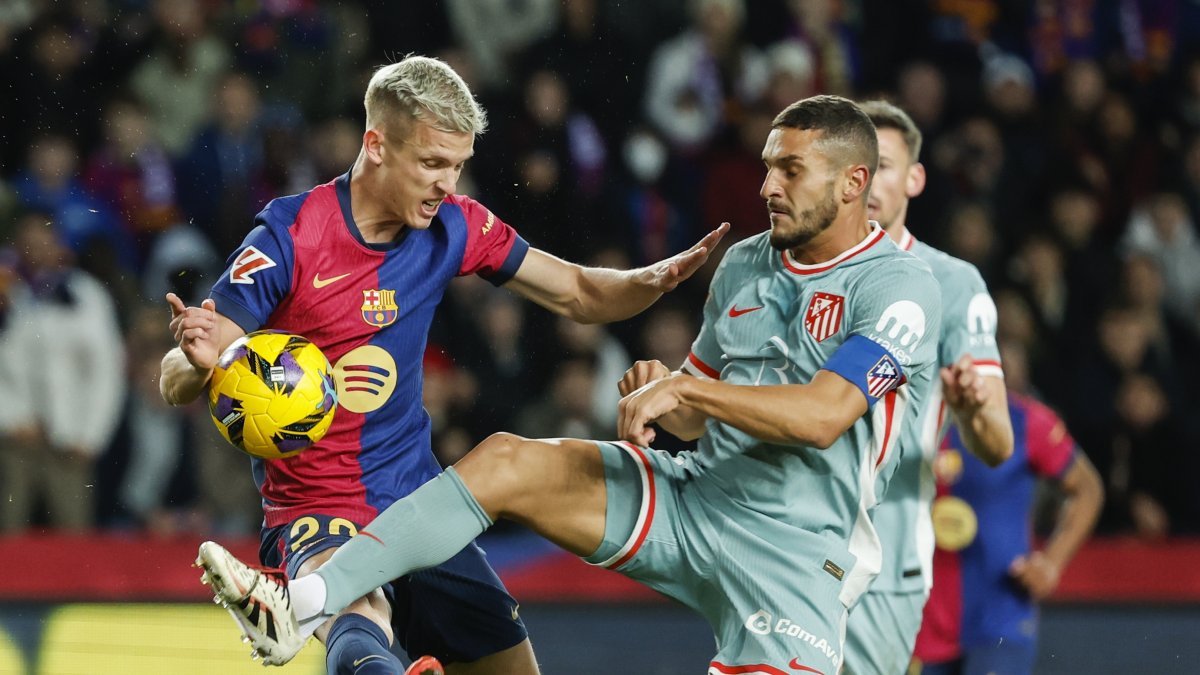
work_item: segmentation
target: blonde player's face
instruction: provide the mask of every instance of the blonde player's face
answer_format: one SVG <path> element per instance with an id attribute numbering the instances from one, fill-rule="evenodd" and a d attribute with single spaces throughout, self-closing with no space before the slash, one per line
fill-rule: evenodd
<path id="1" fill-rule="evenodd" d="M 879 166 L 872 182 L 867 204 L 869 218 L 878 222 L 887 231 L 894 225 L 903 222 L 909 199 L 918 195 L 923 187 L 919 174 L 921 170 L 920 165 L 911 161 L 908 147 L 900 130 L 884 128 L 877 130 L 879 149 Z"/>
<path id="2" fill-rule="evenodd" d="M 804 245 L 833 224 L 839 208 L 834 192 L 837 176 L 830 168 L 828 157 L 815 146 L 824 131 L 818 130 L 804 130 L 782 127 L 773 129 L 768 137 L 762 156 L 767 173 L 759 193 L 767 202 L 771 227 L 770 242 L 776 250 L 794 249 Z"/>
<path id="3" fill-rule="evenodd" d="M 456 194 L 458 180 L 466 162 L 473 154 L 474 135 L 466 132 L 446 132 L 419 120 L 413 120 L 406 138 L 388 140 L 386 144 L 388 149 L 383 164 L 384 182 L 391 190 L 385 197 L 393 215 L 406 225 L 418 229 L 428 228 L 443 200 L 448 196 Z"/>

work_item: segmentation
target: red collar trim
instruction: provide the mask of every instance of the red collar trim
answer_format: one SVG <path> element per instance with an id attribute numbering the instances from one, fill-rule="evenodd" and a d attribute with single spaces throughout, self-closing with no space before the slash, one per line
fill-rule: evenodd
<path id="1" fill-rule="evenodd" d="M 876 224 L 866 238 L 851 248 L 845 251 L 830 261 L 816 264 L 803 264 L 796 261 L 789 250 L 785 250 L 782 254 L 782 260 L 785 268 L 796 274 L 803 275 L 812 275 L 827 271 L 869 249 L 887 236 L 886 232 L 879 227 Z"/>
<path id="2" fill-rule="evenodd" d="M 915 237 L 905 228 L 900 241 L 897 244 L 899 248 L 905 251 L 910 251 L 916 242 Z"/>

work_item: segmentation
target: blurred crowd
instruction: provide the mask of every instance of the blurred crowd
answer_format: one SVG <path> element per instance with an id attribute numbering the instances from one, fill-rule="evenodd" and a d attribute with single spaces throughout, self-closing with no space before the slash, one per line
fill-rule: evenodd
<path id="1" fill-rule="evenodd" d="M 1176 0 L 978 0 L 974 2 L 833 0 L 339 0 L 8 0 L 0 5 L 0 439 L 0 534 L 34 527 L 252 533 L 261 515 L 246 458 L 220 440 L 202 405 L 170 409 L 156 391 L 159 359 L 172 345 L 163 295 L 170 290 L 197 305 L 268 199 L 302 191 L 346 172 L 357 156 L 363 126 L 361 97 L 372 69 L 411 52 L 439 56 L 461 72 L 489 112 L 491 124 L 459 184 L 540 248 L 578 262 L 627 267 L 681 251 L 723 220 L 733 224 L 729 243 L 767 228 L 760 153 L 774 114 L 794 100 L 818 93 L 889 98 L 909 112 L 923 130 L 928 187 L 911 205 L 907 224 L 916 236 L 980 267 L 996 300 L 1009 388 L 1034 394 L 1057 409 L 1104 478 L 1108 497 L 1099 532 L 1153 538 L 1200 531 L 1200 419 L 1197 415 L 1200 332 L 1200 5 Z M 473 277 L 456 280 L 439 311 L 425 361 L 425 397 L 440 459 L 448 464 L 497 429 L 533 436 L 611 437 L 615 431 L 616 382 L 634 357 L 682 364 L 697 328 L 708 279 L 702 273 L 636 320 L 613 326 L 581 326 L 555 318 Z M 668 450 L 685 447 L 663 434 Z"/>

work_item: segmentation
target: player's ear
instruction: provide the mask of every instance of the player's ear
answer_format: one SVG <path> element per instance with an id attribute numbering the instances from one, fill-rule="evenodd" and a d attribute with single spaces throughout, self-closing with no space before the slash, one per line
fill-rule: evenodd
<path id="1" fill-rule="evenodd" d="M 869 169 L 866 165 L 860 164 L 851 166 L 846 170 L 845 177 L 845 183 L 843 189 L 843 201 L 847 204 L 863 198 L 869 184 L 871 174 Z"/>
<path id="2" fill-rule="evenodd" d="M 908 170 L 908 174 L 906 180 L 906 196 L 910 199 L 919 196 L 923 191 L 926 184 L 926 172 L 922 163 L 918 162 L 911 165 Z"/>
<path id="3" fill-rule="evenodd" d="M 373 164 L 377 166 L 381 165 L 383 161 L 384 143 L 384 139 L 381 133 L 374 128 L 370 128 L 365 131 L 363 139 L 363 148 L 369 161 Z"/>

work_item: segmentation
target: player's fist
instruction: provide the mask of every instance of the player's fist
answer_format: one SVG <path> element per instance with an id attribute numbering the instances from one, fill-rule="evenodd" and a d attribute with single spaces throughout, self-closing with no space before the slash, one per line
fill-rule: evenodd
<path id="1" fill-rule="evenodd" d="M 968 411 L 980 408 L 988 401 L 988 391 L 984 379 L 977 371 L 971 355 L 965 355 L 952 365 L 941 369 L 940 373 L 943 386 L 943 392 L 946 403 L 953 409 L 959 411 Z"/>
<path id="2" fill-rule="evenodd" d="M 1012 577 L 1025 588 L 1034 600 L 1040 600 L 1048 596 L 1057 588 L 1061 572 L 1059 565 L 1052 560 L 1041 551 L 1035 551 L 1026 556 L 1019 556 L 1010 566 L 1009 572 Z"/>
<path id="3" fill-rule="evenodd" d="M 200 307 L 188 307 L 175 293 L 168 293 L 166 299 L 171 309 L 172 315 L 169 327 L 182 352 L 194 367 L 201 370 L 212 370 L 216 365 L 219 355 L 220 338 L 216 316 L 216 302 L 210 298 L 203 301 Z"/>
<path id="4" fill-rule="evenodd" d="M 618 384 L 619 391 L 622 397 L 626 396 L 649 383 L 668 376 L 672 373 L 669 368 L 659 361 L 655 360 L 645 361 L 639 360 L 634 363 L 632 367 L 627 370 Z"/>

